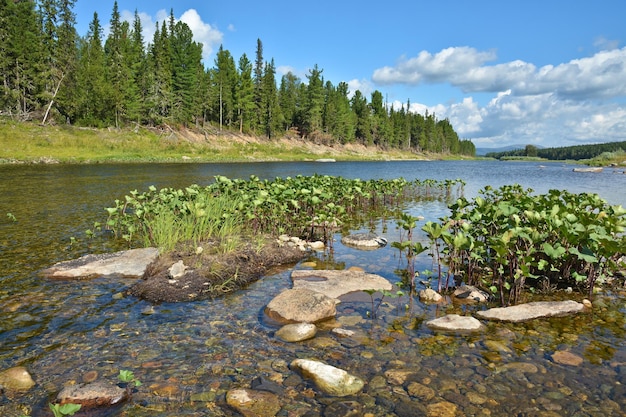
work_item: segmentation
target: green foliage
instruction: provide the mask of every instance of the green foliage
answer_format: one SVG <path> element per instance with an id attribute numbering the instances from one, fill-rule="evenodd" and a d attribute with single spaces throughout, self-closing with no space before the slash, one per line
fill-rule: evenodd
<path id="1" fill-rule="evenodd" d="M 55 404 L 49 403 L 49 407 L 53 413 L 54 417 L 58 417 L 71 416 L 80 410 L 81 406 L 80 404 L 74 404 L 70 403 L 64 404 Z"/>
<path id="2" fill-rule="evenodd" d="M 28 119 L 35 112 L 44 113 L 44 124 L 56 117 L 65 123 L 96 127 L 144 125 L 170 127 L 196 125 L 211 130 L 211 126 L 273 138 L 283 136 L 288 132 L 310 141 L 375 144 L 385 149 L 392 148 L 423 152 L 475 155 L 475 149 L 471 140 L 460 140 L 448 120 L 436 120 L 435 115 L 411 113 L 409 101 L 398 109 L 386 106 L 383 92 L 373 91 L 370 104 L 359 90 L 351 95 L 345 82 L 334 85 L 323 77 L 323 70 L 314 64 L 304 83 L 291 73 L 284 75 L 278 90 L 275 77 L 276 69 L 273 59 L 264 61 L 262 42 L 258 40 L 254 69 L 244 53 L 237 68 L 230 52 L 220 47 L 213 68 L 205 68 L 202 59 L 202 45 L 194 41 L 190 27 L 174 18 L 172 9 L 168 20 L 157 22 L 152 42 L 143 42 L 141 22 L 136 11 L 133 24 L 122 21 L 116 1 L 113 6 L 105 40 L 100 17 L 95 12 L 86 36 L 80 38 L 75 30 L 74 0 L 47 0 L 39 2 L 10 0 L 0 11 L 0 60 L 3 82 L 0 88 L 0 112 Z"/>
<path id="3" fill-rule="evenodd" d="M 141 381 L 140 381 L 136 378 L 135 377 L 133 372 L 129 370 L 120 370 L 118 377 L 118 378 L 121 382 L 129 384 L 133 384 L 136 388 L 142 385 Z"/>
<path id="4" fill-rule="evenodd" d="M 626 253 L 626 211 L 620 206 L 612 206 L 595 194 L 574 194 L 566 191 L 552 190 L 542 195 L 533 195 L 530 189 L 525 190 L 519 184 L 495 189 L 487 187 L 471 202 L 462 197 L 450 206 L 451 215 L 438 224 L 429 222 L 423 229 L 433 239 L 442 239 L 444 247 L 442 260 L 448 264 L 449 272 L 472 285 L 483 285 L 499 295 L 502 305 L 517 302 L 528 280 L 532 284 L 546 279 L 554 286 L 585 285 L 591 294 L 595 283 L 603 280 L 616 270 L 616 261 Z"/>
<path id="5" fill-rule="evenodd" d="M 192 185 L 183 189 L 157 189 L 152 186 L 144 194 L 134 190 L 122 200 L 116 200 L 114 207 L 107 208 L 107 228 L 131 243 L 141 242 L 147 246 L 157 246 L 167 251 L 180 241 L 196 244 L 202 241 L 210 240 L 222 242 L 239 235 L 249 235 L 254 236 L 287 234 L 307 239 L 320 238 L 328 241 L 334 232 L 347 223 L 368 221 L 366 216 L 385 213 L 391 216 L 404 201 L 420 198 L 449 198 L 451 183 L 428 180 L 408 181 L 404 179 L 376 180 L 345 179 L 340 177 L 316 175 L 308 177 L 301 176 L 264 180 L 252 175 L 249 180 L 233 179 L 218 175 L 210 186 L 203 187 Z M 416 246 L 413 251 L 421 249 Z"/>
<path id="6" fill-rule="evenodd" d="M 565 147 L 543 148 L 539 149 L 532 145 L 528 145 L 523 149 L 519 149 L 508 151 L 487 153 L 486 156 L 498 159 L 510 159 L 514 157 L 537 157 L 552 160 L 579 160 L 594 159 L 594 161 L 600 162 L 604 159 L 610 159 L 614 156 L 620 155 L 623 156 L 626 151 L 626 142 L 610 142 L 608 143 L 598 144 L 578 145 Z"/>

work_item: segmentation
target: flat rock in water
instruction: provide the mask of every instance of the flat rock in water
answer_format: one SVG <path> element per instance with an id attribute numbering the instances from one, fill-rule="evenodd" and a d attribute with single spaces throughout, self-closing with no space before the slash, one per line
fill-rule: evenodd
<path id="1" fill-rule="evenodd" d="M 294 289 L 300 288 L 304 288 L 324 294 L 328 297 L 333 298 L 338 298 L 343 295 L 353 292 L 367 290 L 392 290 L 392 284 L 386 279 L 378 275 L 354 270 L 294 270 L 291 275 Z"/>
<path id="2" fill-rule="evenodd" d="M 426 322 L 426 324 L 429 328 L 437 330 L 454 331 L 475 331 L 480 330 L 484 327 L 480 321 L 473 317 L 469 316 L 462 316 L 455 314 L 448 314 L 448 315 Z"/>
<path id="3" fill-rule="evenodd" d="M 154 248 L 140 248 L 112 253 L 93 255 L 95 254 L 86 255 L 77 259 L 58 263 L 49 268 L 42 271 L 43 275 L 49 278 L 81 278 L 95 276 L 99 276 L 118 275 L 132 277 L 141 277 L 144 273 L 147 267 L 158 255 L 158 249 Z"/>
<path id="4" fill-rule="evenodd" d="M 541 318 L 564 316 L 581 312 L 585 309 L 584 304 L 571 300 L 565 301 L 547 302 L 534 302 L 507 307 L 493 308 L 483 311 L 478 311 L 474 314 L 479 318 L 487 320 L 515 322 L 521 322 L 534 319 Z"/>
<path id="5" fill-rule="evenodd" d="M 80 384 L 68 386 L 62 389 L 57 396 L 57 401 L 62 404 L 70 403 L 75 404 L 79 404 L 87 408 L 92 407 L 114 405 L 126 400 L 128 397 L 127 390 L 112 384 L 99 381 L 86 384 Z"/>
<path id="6" fill-rule="evenodd" d="M 355 248 L 359 249 L 370 250 L 377 249 L 383 247 L 387 244 L 387 239 L 383 237 L 376 235 L 372 233 L 355 233 L 357 234 L 352 234 L 342 237 L 341 241 L 344 245 Z"/>

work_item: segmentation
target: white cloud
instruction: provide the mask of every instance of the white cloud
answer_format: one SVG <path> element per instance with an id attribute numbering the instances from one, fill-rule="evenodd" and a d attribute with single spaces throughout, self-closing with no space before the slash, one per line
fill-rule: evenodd
<path id="1" fill-rule="evenodd" d="M 193 41 L 203 44 L 203 58 L 206 62 L 217 47 L 222 43 L 223 35 L 218 29 L 203 21 L 202 18 L 195 9 L 189 9 L 182 14 L 179 19 L 174 20 L 181 21 L 187 24 L 193 33 Z M 154 18 L 146 13 L 142 12 L 138 13 L 141 22 L 144 40 L 145 44 L 152 43 L 157 22 L 160 28 L 163 21 L 168 22 L 171 14 L 164 9 L 160 9 Z M 120 14 L 122 20 L 134 23 L 134 13 L 124 9 Z"/>
<path id="2" fill-rule="evenodd" d="M 357 79 L 353 79 L 347 82 L 349 88 L 349 92 L 348 96 L 351 98 L 358 89 L 361 92 L 363 96 L 369 99 L 370 95 L 375 89 L 371 82 L 369 80 L 361 79 L 362 80 Z"/>
<path id="3" fill-rule="evenodd" d="M 193 33 L 195 41 L 203 44 L 203 56 L 204 60 L 207 60 L 213 52 L 222 42 L 223 38 L 223 34 L 218 30 L 207 23 L 203 22 L 201 17 L 195 9 L 190 9 L 181 14 L 180 21 L 181 21 L 187 24 Z"/>
<path id="4" fill-rule="evenodd" d="M 494 94 L 489 102 L 481 106 L 470 97 L 464 97 L 463 102 L 429 107 L 412 102 L 411 111 L 435 113 L 439 119 L 448 117 L 461 138 L 471 138 L 478 146 L 499 146 L 511 144 L 530 143 L 546 146 L 564 146 L 595 142 L 623 141 L 626 137 L 626 110 L 622 104 L 626 95 L 626 48 L 602 50 L 590 56 L 555 65 L 538 66 L 519 60 L 488 65 L 497 59 L 494 52 L 481 52 L 469 47 L 446 48 L 434 54 L 423 51 L 413 58 L 401 58 L 395 66 L 377 69 L 371 77 L 375 84 L 449 84 L 466 93 L 477 92 Z M 598 45 L 615 44 L 607 41 L 599 41 Z"/>
<path id="5" fill-rule="evenodd" d="M 495 93 L 510 89 L 514 95 L 525 95 L 542 94 L 555 92 L 561 96 L 573 99 L 608 98 L 626 96 L 626 48 L 601 51 L 592 56 L 574 60 L 554 66 L 550 65 L 538 68 L 532 64 L 519 60 L 491 65 L 485 64 L 496 59 L 495 52 L 481 52 L 469 47 L 455 47 L 445 49 L 435 54 L 423 51 L 416 57 L 409 59 L 401 58 L 395 67 L 384 67 L 374 71 L 372 78 L 375 83 L 386 85 L 393 84 L 406 84 L 410 85 L 444 83 L 448 83 L 459 88 L 465 92 L 490 92 Z"/>

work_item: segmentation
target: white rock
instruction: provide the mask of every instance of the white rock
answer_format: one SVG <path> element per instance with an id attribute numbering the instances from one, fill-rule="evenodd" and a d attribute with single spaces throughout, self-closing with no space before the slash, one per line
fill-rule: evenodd
<path id="1" fill-rule="evenodd" d="M 173 279 L 176 279 L 181 277 L 186 274 L 187 266 L 182 262 L 184 261 L 180 260 L 179 261 L 175 263 L 169 268 L 168 272 L 169 276 Z"/>
<path id="2" fill-rule="evenodd" d="M 442 295 L 430 288 L 426 288 L 428 289 L 420 290 L 419 293 L 419 298 L 424 301 L 429 302 L 437 303 L 441 301 L 443 299 Z"/>
<path id="3" fill-rule="evenodd" d="M 297 342 L 313 338 L 317 332 L 317 328 L 314 324 L 310 323 L 295 323 L 293 324 L 288 324 L 280 328 L 275 334 L 279 338 L 284 341 L 289 342 Z"/>
<path id="4" fill-rule="evenodd" d="M 321 390 L 329 395 L 341 397 L 358 393 L 364 387 L 364 380 L 350 374 L 344 370 L 323 363 L 318 361 L 305 359 L 297 359 L 291 362 L 291 367 L 299 369 L 302 373 L 304 377 L 312 379 L 316 386 Z"/>

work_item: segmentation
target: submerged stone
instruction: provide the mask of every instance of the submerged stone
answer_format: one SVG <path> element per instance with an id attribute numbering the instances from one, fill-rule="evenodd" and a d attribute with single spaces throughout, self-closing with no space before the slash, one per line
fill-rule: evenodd
<path id="1" fill-rule="evenodd" d="M 17 366 L 5 370 L 0 372 L 0 386 L 10 390 L 23 391 L 29 390 L 31 388 L 35 385 L 35 382 L 25 367 L 21 366 Z"/>
<path id="2" fill-rule="evenodd" d="M 88 384 L 80 384 L 68 386 L 62 389 L 57 396 L 57 401 L 62 404 L 70 403 L 75 404 L 79 404 L 87 408 L 92 407 L 107 406 L 114 405 L 126 400 L 128 397 L 128 392 L 121 387 L 100 381 L 96 381 Z"/>
<path id="3" fill-rule="evenodd" d="M 291 362 L 291 367 L 299 369 L 302 373 L 304 377 L 311 379 L 319 389 L 329 395 L 341 397 L 358 393 L 364 387 L 364 381 L 357 377 L 350 374 L 344 370 L 323 363 L 318 361 L 305 359 L 297 359 Z"/>

